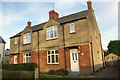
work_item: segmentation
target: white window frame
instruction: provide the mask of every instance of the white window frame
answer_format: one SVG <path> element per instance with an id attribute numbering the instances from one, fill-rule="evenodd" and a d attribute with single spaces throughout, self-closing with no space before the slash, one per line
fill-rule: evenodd
<path id="1" fill-rule="evenodd" d="M 57 54 L 55 53 L 56 50 L 49 50 L 50 51 L 50 54 L 49 55 L 47 50 L 47 64 L 59 64 L 59 54 L 58 53 Z M 54 55 L 54 60 L 55 62 L 54 63 L 52 63 L 52 55 Z M 50 56 L 50 63 L 49 63 L 49 61 L 48 61 L 48 56 Z M 58 56 L 58 62 L 56 62 L 56 56 Z M 52 54 L 52 51 L 54 51 L 54 54 Z M 58 50 L 57 50 L 58 51 Z"/>
<path id="2" fill-rule="evenodd" d="M 18 38 L 15 38 L 14 42 L 16 43 L 14 43 L 15 45 L 18 44 Z"/>
<path id="3" fill-rule="evenodd" d="M 70 33 L 74 33 L 75 32 L 75 24 L 74 23 L 72 23 L 68 25 L 70 26 Z M 73 30 L 72 30 L 72 27 L 73 27 Z M 72 25 L 73 25 L 73 26 Z"/>
<path id="4" fill-rule="evenodd" d="M 47 27 L 46 30 L 46 40 L 58 38 L 58 32 L 56 24 L 55 26 Z M 56 35 L 55 37 L 55 33 L 56 31 Z"/>
<path id="5" fill-rule="evenodd" d="M 25 55 L 24 53 L 23 59 L 23 63 L 29 63 L 30 63 L 31 59 L 31 54 L 30 53 L 26 53 Z M 27 59 L 30 61 L 27 62 L 26 58 Z M 30 56 L 25 56 L 28 54 Z M 28 59 L 28 58 L 29 58 L 30 59 Z"/>
<path id="6" fill-rule="evenodd" d="M 17 55 L 14 55 L 14 64 L 17 64 Z"/>
<path id="7" fill-rule="evenodd" d="M 31 33 L 25 33 L 23 37 L 23 44 L 27 44 L 31 43 Z"/>

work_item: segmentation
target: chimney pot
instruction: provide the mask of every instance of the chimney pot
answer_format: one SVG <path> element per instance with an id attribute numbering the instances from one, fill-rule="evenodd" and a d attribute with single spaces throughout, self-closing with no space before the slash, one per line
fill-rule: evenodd
<path id="1" fill-rule="evenodd" d="M 52 9 L 49 13 L 49 19 L 55 19 L 59 18 L 59 14 L 53 10 Z"/>
<path id="2" fill-rule="evenodd" d="M 92 2 L 89 0 L 87 2 L 88 9 L 92 9 Z"/>
<path id="3" fill-rule="evenodd" d="M 29 27 L 31 27 L 31 22 L 29 20 L 27 23 L 28 28 Z"/>

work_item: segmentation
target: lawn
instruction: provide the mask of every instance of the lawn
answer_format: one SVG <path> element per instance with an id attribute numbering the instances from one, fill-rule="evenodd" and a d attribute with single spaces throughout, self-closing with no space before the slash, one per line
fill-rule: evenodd
<path id="1" fill-rule="evenodd" d="M 40 75 L 40 78 L 66 78 L 63 76 L 58 76 L 46 75 Z"/>

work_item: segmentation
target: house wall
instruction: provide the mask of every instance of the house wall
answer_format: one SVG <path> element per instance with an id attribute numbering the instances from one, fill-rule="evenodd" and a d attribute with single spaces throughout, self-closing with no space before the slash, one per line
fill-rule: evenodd
<path id="1" fill-rule="evenodd" d="M 1 54 L 0 58 L 0 62 L 2 62 L 4 57 L 5 44 L 4 43 L 0 43 L 0 56 Z"/>
<path id="2" fill-rule="evenodd" d="M 79 20 L 72 22 L 64 24 L 64 28 L 65 38 L 65 45 L 66 47 L 76 45 L 80 45 L 82 41 L 83 42 L 88 42 L 89 40 L 88 28 L 88 24 L 87 19 L 82 19 L 80 20 Z M 75 33 L 70 33 L 70 24 L 73 23 L 75 24 Z"/>
<path id="3" fill-rule="evenodd" d="M 20 37 L 16 37 L 11 39 L 10 40 L 10 54 L 15 54 L 19 52 L 18 50 L 19 46 L 19 44 L 16 44 L 15 46 L 15 38 L 18 38 L 18 43 L 20 39 Z"/>
<path id="4" fill-rule="evenodd" d="M 89 30 L 90 36 L 92 42 L 91 47 L 92 45 L 91 49 L 92 47 L 93 58 L 95 71 L 101 68 L 102 66 L 103 68 L 103 62 L 102 55 L 103 55 L 101 43 L 100 38 L 101 40 L 100 36 L 100 32 L 98 28 L 98 27 L 94 13 L 94 11 L 91 11 L 91 12 L 88 17 Z"/>

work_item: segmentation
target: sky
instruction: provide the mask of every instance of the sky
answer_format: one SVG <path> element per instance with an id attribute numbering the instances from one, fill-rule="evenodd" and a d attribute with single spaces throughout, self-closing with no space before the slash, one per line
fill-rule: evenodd
<path id="1" fill-rule="evenodd" d="M 25 0 L 21 0 L 18 2 L 15 0 L 1 0 L 0 5 L 0 36 L 2 36 L 6 42 L 6 47 L 4 48 L 10 48 L 10 40 L 9 38 L 21 31 L 26 27 L 28 21 L 31 21 L 33 26 L 47 21 L 49 20 L 48 12 L 53 9 L 53 4 L 51 3 L 54 3 L 54 9 L 59 13 L 60 17 L 64 16 L 78 12 L 82 11 L 87 9 L 87 5 L 85 0 L 66 0 L 66 2 L 65 2 L 62 0 L 58 2 L 59 1 L 50 0 L 52 1 L 48 0 L 43 2 L 42 0 L 41 1 L 37 0 Z M 102 46 L 104 50 L 107 49 L 108 44 L 110 41 L 111 40 L 117 40 L 118 38 L 118 0 L 100 0 L 98 3 L 98 0 L 92 0 L 92 4 L 94 11 L 95 15 L 101 34 Z"/>

